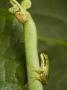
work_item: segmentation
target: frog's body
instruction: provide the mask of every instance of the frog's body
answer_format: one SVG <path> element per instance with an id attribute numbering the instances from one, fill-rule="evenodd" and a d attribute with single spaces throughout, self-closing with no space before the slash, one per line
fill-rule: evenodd
<path id="1" fill-rule="evenodd" d="M 41 65 L 40 63 L 40 68 L 38 70 L 34 70 L 38 73 L 38 76 L 35 78 L 42 82 L 42 84 L 46 84 L 45 85 L 48 83 L 48 79 L 49 67 L 49 63 L 48 56 L 46 54 L 42 53 L 40 55 Z"/>

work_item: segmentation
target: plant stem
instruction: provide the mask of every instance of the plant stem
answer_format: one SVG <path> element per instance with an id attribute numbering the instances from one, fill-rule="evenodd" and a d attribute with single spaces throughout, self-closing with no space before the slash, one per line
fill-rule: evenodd
<path id="1" fill-rule="evenodd" d="M 34 71 L 37 69 L 39 69 L 39 61 L 37 47 L 37 33 L 36 26 L 30 14 L 29 13 L 28 11 L 27 13 L 27 9 L 30 8 L 30 4 L 31 6 L 30 1 L 30 0 L 29 1 L 28 3 L 28 0 L 23 0 L 22 5 L 24 7 L 20 7 L 22 6 L 15 0 L 10 0 L 10 3 L 14 6 L 10 8 L 9 11 L 14 14 L 15 14 L 15 15 L 20 22 L 23 23 L 24 28 L 22 29 L 24 29 L 25 41 L 25 47 L 26 57 L 27 71 L 28 85 L 29 90 L 43 90 L 43 88 L 42 84 L 39 80 L 38 81 L 36 77 L 39 75 Z M 24 5 L 23 3 L 24 1 Z"/>
<path id="2" fill-rule="evenodd" d="M 31 16 L 30 16 L 27 22 L 25 23 L 24 24 L 25 40 L 25 44 L 26 58 L 27 68 L 28 82 L 29 90 L 43 90 L 43 86 L 42 85 L 39 81 L 35 79 L 37 75 L 38 74 L 34 71 L 39 68 L 39 61 L 37 49 L 37 35 L 36 26 Z"/>

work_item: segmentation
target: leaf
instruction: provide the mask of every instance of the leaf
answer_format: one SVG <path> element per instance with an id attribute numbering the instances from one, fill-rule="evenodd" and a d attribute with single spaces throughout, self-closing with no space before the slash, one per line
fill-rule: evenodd
<path id="1" fill-rule="evenodd" d="M 5 17 L 2 13 L 0 16 L 0 89 L 3 90 L 17 90 L 18 88 L 22 88 L 23 86 L 26 82 L 26 68 L 25 64 L 26 66 L 25 61 L 24 46 L 23 42 L 20 41 L 20 37 L 23 31 L 21 31 L 23 27 L 22 27 L 20 23 L 19 24 L 18 21 L 12 16 L 8 15 L 8 14 L 9 13 L 5 14 Z M 15 21 L 16 23 L 16 24 L 14 23 Z M 19 25 L 20 24 L 20 27 Z"/>
<path id="2" fill-rule="evenodd" d="M 30 11 L 31 12 L 37 26 L 38 38 L 38 51 L 40 52 L 44 52 L 48 54 L 49 55 L 50 65 L 49 82 L 47 86 L 44 86 L 44 90 L 63 90 L 67 89 L 67 84 L 66 86 L 67 80 L 67 1 L 65 0 L 32 0 L 32 7 Z M 0 90 L 17 90 L 19 87 L 19 90 L 24 87 L 25 83 L 27 82 L 25 58 L 24 42 L 23 33 L 23 27 L 18 21 L 15 17 L 8 12 L 8 7 L 9 9 L 10 5 L 8 1 L 3 0 L 1 1 L 0 2 Z M 17 0 L 21 2 L 23 0 Z"/>

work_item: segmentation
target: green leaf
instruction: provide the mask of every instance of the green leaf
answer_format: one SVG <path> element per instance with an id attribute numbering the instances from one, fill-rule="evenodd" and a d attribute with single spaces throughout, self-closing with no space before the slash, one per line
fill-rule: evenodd
<path id="1" fill-rule="evenodd" d="M 67 1 L 65 0 L 32 0 L 32 7 L 30 11 L 31 12 L 37 26 L 38 38 L 38 51 L 40 52 L 44 52 L 48 54 L 49 55 L 50 65 L 49 82 L 47 86 L 44 86 L 44 90 L 63 90 L 67 89 L 67 54 Z M 19 90 L 24 87 L 24 86 L 27 81 L 26 70 L 25 53 L 24 44 L 23 31 L 23 27 L 18 21 L 15 17 L 8 12 L 8 8 L 10 7 L 8 0 L 4 0 L 0 1 L 0 90 L 17 90 L 19 87 Z M 23 0 L 17 0 L 21 2 Z"/>

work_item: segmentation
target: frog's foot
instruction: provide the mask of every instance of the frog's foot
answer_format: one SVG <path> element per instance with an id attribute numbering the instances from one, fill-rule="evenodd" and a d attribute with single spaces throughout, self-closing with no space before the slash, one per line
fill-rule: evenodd
<path id="1" fill-rule="evenodd" d="M 48 81 L 45 75 L 44 77 L 43 74 L 39 74 L 36 76 L 32 78 L 35 80 L 36 80 L 40 81 L 43 85 L 47 85 Z"/>
<path id="2" fill-rule="evenodd" d="M 44 71 L 40 66 L 39 68 L 35 67 L 32 66 L 32 68 L 33 72 L 37 72 L 35 73 L 40 74 L 44 72 Z"/>
<path id="3" fill-rule="evenodd" d="M 45 71 L 40 68 L 38 69 L 36 69 L 35 72 L 39 74 L 43 73 Z"/>
<path id="4" fill-rule="evenodd" d="M 36 80 L 41 81 L 40 74 L 37 75 L 32 77 L 35 81 Z"/>

